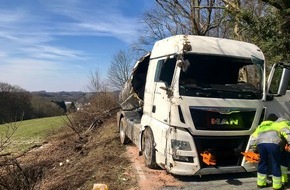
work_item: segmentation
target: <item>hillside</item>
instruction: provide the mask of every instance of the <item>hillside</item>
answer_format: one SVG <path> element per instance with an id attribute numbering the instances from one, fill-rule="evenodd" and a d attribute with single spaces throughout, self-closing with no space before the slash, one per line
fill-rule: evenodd
<path id="1" fill-rule="evenodd" d="M 81 92 L 82 91 L 74 92 L 75 91 L 69 92 L 64 91 L 58 92 L 54 92 L 38 91 L 34 91 L 30 93 L 33 95 L 37 95 L 44 98 L 51 100 L 62 101 L 66 101 L 75 102 L 88 97 L 90 94 L 91 93 Z"/>
<path id="2" fill-rule="evenodd" d="M 58 129 L 57 133 L 49 137 L 42 146 L 35 148 L 18 158 L 19 161 L 24 170 L 29 170 L 30 174 L 38 174 L 39 178 L 37 181 L 35 189 L 46 190 L 62 190 L 71 189 L 88 190 L 92 189 L 94 183 L 104 183 L 108 185 L 109 189 L 120 190 L 137 189 L 137 182 L 130 162 L 127 156 L 125 146 L 122 146 L 119 141 L 119 137 L 114 116 L 103 123 L 103 125 L 87 133 L 85 137 L 80 139 L 70 128 L 66 127 Z"/>
<path id="3" fill-rule="evenodd" d="M 33 94 L 31 95 L 35 95 L 48 99 L 48 100 L 63 101 L 74 102 L 78 102 L 82 103 L 87 101 L 90 97 L 90 96 L 94 95 L 94 92 L 90 92 L 74 91 L 69 92 L 69 91 L 54 92 L 38 91 L 34 91 L 29 93 Z M 117 96 L 118 96 L 120 92 L 118 91 L 111 92 Z"/>

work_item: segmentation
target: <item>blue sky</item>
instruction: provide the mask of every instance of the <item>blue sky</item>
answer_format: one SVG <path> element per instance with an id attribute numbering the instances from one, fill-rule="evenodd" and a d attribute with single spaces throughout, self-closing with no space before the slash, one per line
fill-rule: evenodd
<path id="1" fill-rule="evenodd" d="M 86 91 L 89 80 L 89 73 L 98 69 L 104 78 L 113 56 L 121 49 L 126 50 L 134 39 L 138 37 L 137 31 L 140 24 L 140 18 L 143 12 L 152 6 L 152 1 L 146 0 L 0 0 L 0 82 L 4 82 L 13 85 L 17 85 L 29 91 L 34 91 L 45 90 L 50 92 L 63 91 Z"/>

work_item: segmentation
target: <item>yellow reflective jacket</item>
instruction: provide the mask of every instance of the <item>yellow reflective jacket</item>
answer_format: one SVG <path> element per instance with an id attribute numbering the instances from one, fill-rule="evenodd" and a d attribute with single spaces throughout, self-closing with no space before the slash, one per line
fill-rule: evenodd
<path id="1" fill-rule="evenodd" d="M 290 122 L 286 120 L 278 120 L 274 122 L 272 121 L 264 121 L 257 127 L 255 131 L 252 135 L 251 142 L 252 140 L 251 145 L 255 145 L 253 146 L 263 143 L 272 143 L 280 145 L 284 144 L 283 143 L 283 138 L 289 145 L 290 143 Z"/>

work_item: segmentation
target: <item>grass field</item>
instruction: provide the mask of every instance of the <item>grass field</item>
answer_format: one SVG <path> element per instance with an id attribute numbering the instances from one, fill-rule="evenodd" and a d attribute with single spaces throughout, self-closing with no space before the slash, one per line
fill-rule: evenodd
<path id="1" fill-rule="evenodd" d="M 0 154 L 7 153 L 16 154 L 20 154 L 28 150 L 32 147 L 37 146 L 42 144 L 49 135 L 56 133 L 59 129 L 65 125 L 67 120 L 65 116 L 58 116 L 56 117 L 51 117 L 38 119 L 26 120 L 25 121 L 6 124 L 0 125 L 0 147 L 2 143 L 3 145 L 3 141 L 7 139 L 6 136 L 12 133 L 12 128 L 16 128 L 16 130 L 9 141 L 8 145 L 4 147 L 4 150 Z"/>

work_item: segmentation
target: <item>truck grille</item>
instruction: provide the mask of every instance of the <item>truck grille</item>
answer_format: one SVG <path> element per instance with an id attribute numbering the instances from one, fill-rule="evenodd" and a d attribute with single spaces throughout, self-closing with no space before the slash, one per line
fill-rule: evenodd
<path id="1" fill-rule="evenodd" d="M 197 130 L 225 130 L 223 131 L 230 130 L 247 130 L 251 128 L 252 122 L 253 122 L 256 111 L 255 109 L 247 108 L 233 108 L 213 107 L 190 107 L 190 111 L 191 115 L 194 125 Z"/>

